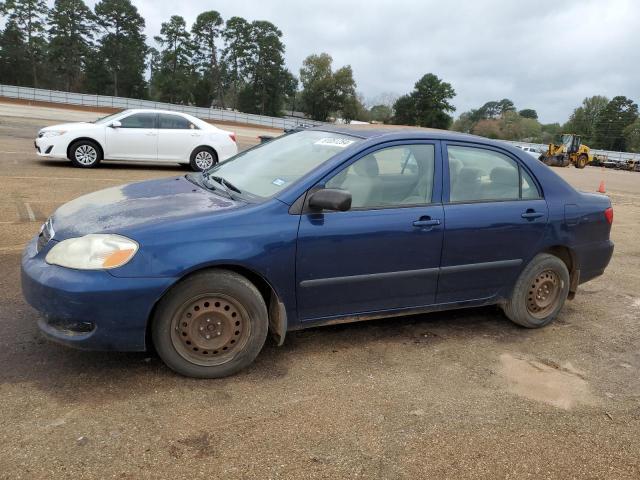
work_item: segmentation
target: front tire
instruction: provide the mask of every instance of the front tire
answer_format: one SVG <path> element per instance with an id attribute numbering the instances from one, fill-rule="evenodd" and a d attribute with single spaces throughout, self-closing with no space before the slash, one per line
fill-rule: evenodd
<path id="1" fill-rule="evenodd" d="M 575 164 L 575 167 L 579 169 L 584 169 L 588 162 L 588 156 L 584 154 L 581 154 L 578 158 Z"/>
<path id="2" fill-rule="evenodd" d="M 194 171 L 203 171 L 207 170 L 213 166 L 218 163 L 218 158 L 216 152 L 212 148 L 208 147 L 197 147 L 192 153 L 190 159 L 190 168 Z"/>
<path id="3" fill-rule="evenodd" d="M 102 153 L 100 148 L 95 142 L 88 140 L 81 140 L 72 144 L 69 150 L 69 158 L 73 166 L 81 168 L 93 168 L 97 166 L 102 159 Z"/>
<path id="4" fill-rule="evenodd" d="M 569 292 L 570 279 L 567 267 L 561 259 L 549 254 L 538 254 L 525 268 L 518 279 L 512 293 L 511 297 L 503 307 L 504 312 L 511 321 L 526 328 L 540 328 L 552 322 L 557 316 L 564 304 Z"/>
<path id="5" fill-rule="evenodd" d="M 223 270 L 212 270 L 194 274 L 172 288 L 158 304 L 152 323 L 152 339 L 159 356 L 171 369 L 185 376 L 199 378 L 220 378 L 234 374 L 252 363 L 264 345 L 268 330 L 268 313 L 264 300 L 255 286 L 244 277 L 234 272 Z"/>

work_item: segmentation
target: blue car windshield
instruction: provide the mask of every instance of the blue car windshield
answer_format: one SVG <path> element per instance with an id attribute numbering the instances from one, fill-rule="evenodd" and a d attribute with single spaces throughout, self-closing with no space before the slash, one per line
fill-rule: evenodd
<path id="1" fill-rule="evenodd" d="M 225 182 L 241 193 L 257 197 L 270 197 L 276 194 L 346 148 L 361 142 L 361 138 L 335 133 L 311 130 L 281 136 L 258 147 L 239 154 L 205 172 L 205 177 L 216 178 Z"/>

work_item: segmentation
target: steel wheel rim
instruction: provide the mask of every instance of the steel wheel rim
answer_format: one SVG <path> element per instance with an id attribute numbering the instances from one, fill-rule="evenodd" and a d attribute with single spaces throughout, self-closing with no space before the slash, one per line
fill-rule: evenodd
<path id="1" fill-rule="evenodd" d="M 201 170 L 205 170 L 213 166 L 214 161 L 213 156 L 210 152 L 205 150 L 197 153 L 195 157 L 195 163 Z"/>
<path id="2" fill-rule="evenodd" d="M 80 163 L 84 165 L 90 165 L 96 161 L 97 157 L 97 152 L 95 148 L 89 145 L 80 145 L 75 151 L 74 155 L 76 160 Z"/>
<path id="3" fill-rule="evenodd" d="M 244 347 L 249 337 L 251 326 L 247 312 L 238 301 L 226 295 L 225 294 L 204 294 L 186 301 L 175 313 L 171 322 L 171 339 L 173 346 L 178 354 L 191 363 L 203 366 L 212 366 L 224 364 L 232 360 Z"/>
<path id="4" fill-rule="evenodd" d="M 527 297 L 527 310 L 533 317 L 541 319 L 547 317 L 555 309 L 563 287 L 563 282 L 560 278 L 557 273 L 552 270 L 543 270 L 532 282 L 528 290 Z"/>

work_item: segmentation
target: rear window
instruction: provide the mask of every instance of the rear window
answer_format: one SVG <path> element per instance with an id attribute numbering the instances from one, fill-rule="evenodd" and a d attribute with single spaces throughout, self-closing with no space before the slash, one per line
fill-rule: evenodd
<path id="1" fill-rule="evenodd" d="M 193 129 L 197 128 L 194 124 L 185 118 L 177 115 L 163 114 L 159 114 L 159 129 Z"/>
<path id="2" fill-rule="evenodd" d="M 454 146 L 448 146 L 450 187 L 450 202 L 465 202 L 498 201 L 541 198 L 538 189 L 530 175 L 517 164 L 514 160 L 503 154 L 490 150 L 472 147 Z"/>

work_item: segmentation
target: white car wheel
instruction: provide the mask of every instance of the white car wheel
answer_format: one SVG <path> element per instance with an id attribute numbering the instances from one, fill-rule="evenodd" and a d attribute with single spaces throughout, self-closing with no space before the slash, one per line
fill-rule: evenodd
<path id="1" fill-rule="evenodd" d="M 205 147 L 203 147 L 196 150 L 192 153 L 190 165 L 193 170 L 198 171 L 204 171 L 209 169 L 214 166 L 217 162 L 217 156 L 214 151 Z"/>
<path id="2" fill-rule="evenodd" d="M 93 142 L 87 141 L 79 141 L 70 148 L 70 160 L 74 166 L 87 168 L 94 167 L 101 161 L 101 154 L 97 146 Z"/>
<path id="3" fill-rule="evenodd" d="M 75 157 L 78 162 L 84 165 L 89 165 L 95 162 L 97 158 L 97 154 L 96 149 L 89 145 L 82 145 L 76 149 L 75 153 Z"/>

